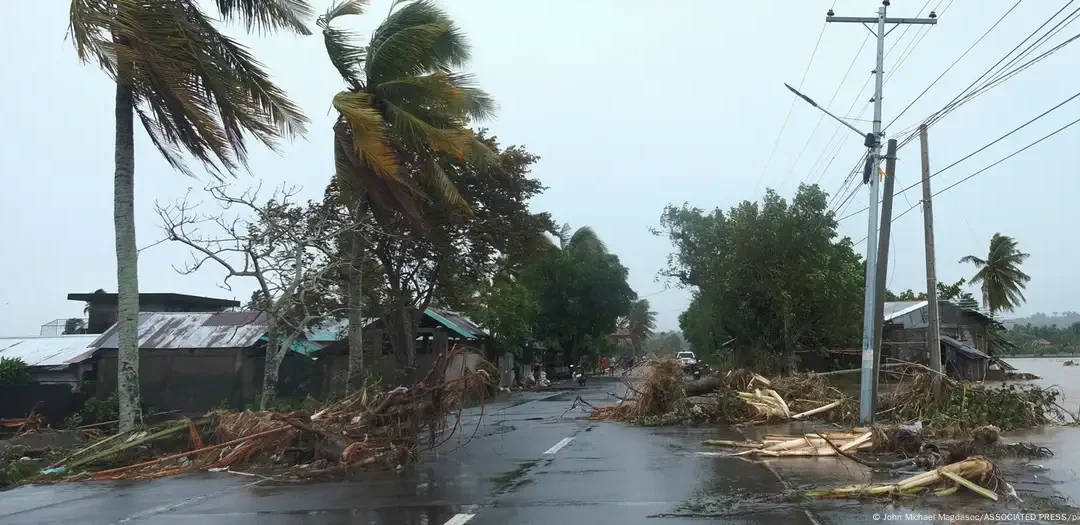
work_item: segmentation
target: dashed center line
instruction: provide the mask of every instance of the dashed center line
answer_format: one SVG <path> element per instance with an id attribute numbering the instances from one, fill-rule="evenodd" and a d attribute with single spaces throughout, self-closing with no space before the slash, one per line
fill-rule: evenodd
<path id="1" fill-rule="evenodd" d="M 563 439 L 543 453 L 546 455 L 553 455 L 573 441 L 575 439 L 572 437 L 563 438 Z"/>
<path id="2" fill-rule="evenodd" d="M 468 514 L 460 513 L 453 516 L 450 520 L 446 521 L 444 525 L 463 525 L 469 521 L 477 515 L 475 514 Z"/>

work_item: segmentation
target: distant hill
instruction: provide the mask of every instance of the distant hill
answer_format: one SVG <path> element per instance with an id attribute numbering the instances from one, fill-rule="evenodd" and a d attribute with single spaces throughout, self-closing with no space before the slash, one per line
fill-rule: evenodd
<path id="1" fill-rule="evenodd" d="M 1070 326 L 1074 323 L 1080 322 L 1080 313 L 1071 311 L 1064 312 L 1054 312 L 1049 315 L 1041 312 L 1027 317 L 1004 320 L 1003 322 L 1007 328 L 1017 325 L 1023 325 L 1030 324 L 1033 326 L 1052 326 L 1056 325 L 1063 328 Z"/>

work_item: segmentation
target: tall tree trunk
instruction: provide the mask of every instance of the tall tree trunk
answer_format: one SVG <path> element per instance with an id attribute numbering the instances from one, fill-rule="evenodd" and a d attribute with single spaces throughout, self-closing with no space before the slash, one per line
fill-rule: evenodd
<path id="1" fill-rule="evenodd" d="M 134 101 L 132 87 L 119 80 L 116 84 L 115 107 L 114 228 L 117 266 L 118 312 L 119 341 L 118 346 L 118 371 L 119 429 L 122 433 L 141 424 L 138 327 L 139 323 L 138 249 L 136 243 L 134 208 L 134 152 L 133 133 Z"/>
<path id="2" fill-rule="evenodd" d="M 391 343 L 400 368 L 399 373 L 402 379 L 408 382 L 416 377 L 416 364 L 415 343 L 416 333 L 414 329 L 414 309 L 409 305 L 404 304 L 398 301 L 389 312 L 387 326 Z"/>
<path id="3" fill-rule="evenodd" d="M 262 388 L 262 393 L 260 401 L 260 410 L 267 410 L 275 404 L 277 394 L 278 379 L 280 364 L 288 347 L 283 348 L 276 320 L 271 316 L 267 317 L 267 343 L 264 361 L 264 370 Z"/>
<path id="4" fill-rule="evenodd" d="M 363 264 L 366 253 L 365 241 L 359 227 L 366 218 L 367 204 L 364 199 L 360 199 L 355 206 L 354 215 L 354 229 L 351 234 L 351 252 L 348 285 L 347 307 L 348 311 L 348 374 L 346 384 L 346 392 L 353 392 L 363 387 L 364 379 L 364 365 L 362 295 Z"/>

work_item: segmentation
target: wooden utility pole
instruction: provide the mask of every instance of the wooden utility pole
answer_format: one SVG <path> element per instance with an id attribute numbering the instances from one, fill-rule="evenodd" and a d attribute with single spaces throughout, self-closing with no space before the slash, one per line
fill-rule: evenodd
<path id="1" fill-rule="evenodd" d="M 926 272 L 928 311 L 927 345 L 930 368 L 936 372 L 932 382 L 935 399 L 940 399 L 940 380 L 942 369 L 942 365 L 940 345 L 940 326 L 937 289 L 934 232 L 933 221 L 932 196 L 930 186 L 930 175 L 927 126 L 923 123 L 919 128 L 921 151 L 921 158 L 924 225 Z"/>
<path id="2" fill-rule="evenodd" d="M 881 207 L 880 235 L 878 247 L 875 289 L 873 343 L 875 351 L 872 372 L 871 419 L 877 408 L 877 397 L 882 356 L 882 337 L 884 313 L 884 303 L 888 266 L 888 256 L 890 244 L 897 143 L 896 139 L 890 139 L 887 144 L 885 159 L 885 171 Z"/>

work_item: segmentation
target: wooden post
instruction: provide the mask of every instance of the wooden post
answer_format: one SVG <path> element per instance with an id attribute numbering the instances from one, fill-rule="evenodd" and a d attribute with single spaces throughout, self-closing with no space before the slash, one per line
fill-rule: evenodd
<path id="1" fill-rule="evenodd" d="M 927 341 L 930 365 L 931 369 L 938 373 L 934 375 L 932 383 L 935 398 L 940 399 L 941 390 L 940 381 L 942 366 L 940 346 L 940 322 L 937 289 L 932 199 L 929 179 L 930 175 L 927 126 L 923 124 L 919 129 L 921 152 L 922 187 L 923 199 L 924 229 L 928 315 Z"/>
<path id="2" fill-rule="evenodd" d="M 877 408 L 877 397 L 882 355 L 882 335 L 884 320 L 884 301 L 887 276 L 890 241 L 896 158 L 897 140 L 891 139 L 887 144 L 885 176 L 883 187 L 881 208 L 880 237 L 878 245 L 878 257 L 875 287 L 874 322 L 873 338 L 874 358 L 872 372 L 871 420 Z"/>

